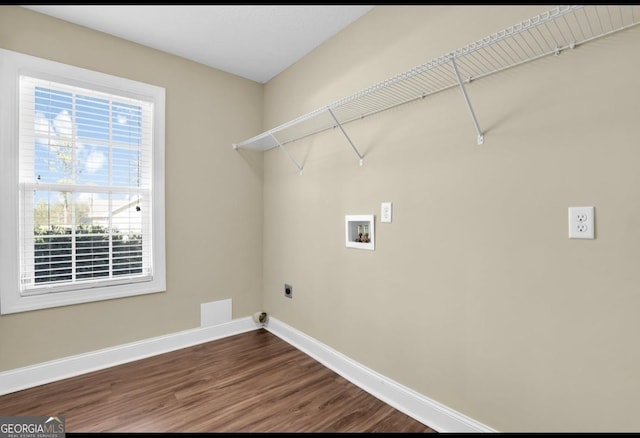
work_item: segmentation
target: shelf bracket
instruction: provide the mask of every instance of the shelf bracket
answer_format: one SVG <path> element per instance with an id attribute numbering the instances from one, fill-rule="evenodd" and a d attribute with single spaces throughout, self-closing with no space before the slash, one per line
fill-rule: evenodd
<path id="1" fill-rule="evenodd" d="M 462 81 L 454 57 L 451 58 L 451 63 L 459 85 L 462 91 L 466 103 L 471 115 L 473 122 L 477 132 L 477 144 L 480 145 L 484 143 L 484 137 L 478 123 L 474 112 L 467 94 L 466 90 Z"/>
<path id="2" fill-rule="evenodd" d="M 345 137 L 348 141 L 356 154 L 357 154 L 359 158 L 359 163 L 362 167 L 364 158 L 357 149 L 345 131 L 340 123 L 337 119 L 334 114 L 330 108 L 327 108 L 328 111 L 336 123 L 336 124 L 340 129 Z"/>
<path id="3" fill-rule="evenodd" d="M 273 134 L 274 133 L 270 133 L 270 134 L 273 139 L 277 144 L 279 147 L 289 158 L 298 169 L 299 170 L 299 174 L 302 175 L 302 166 L 299 165 L 297 161 L 293 158 L 285 147 L 278 140 Z"/>

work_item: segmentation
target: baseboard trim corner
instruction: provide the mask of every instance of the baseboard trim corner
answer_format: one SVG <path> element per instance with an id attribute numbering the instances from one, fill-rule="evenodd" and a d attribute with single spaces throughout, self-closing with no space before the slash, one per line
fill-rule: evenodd
<path id="1" fill-rule="evenodd" d="M 439 432 L 450 432 L 461 433 L 478 432 L 491 433 L 497 431 L 458 412 L 440 403 L 414 391 L 360 364 L 324 344 L 271 316 L 265 329 L 272 333 L 313 358 L 362 389 L 407 415 Z"/>

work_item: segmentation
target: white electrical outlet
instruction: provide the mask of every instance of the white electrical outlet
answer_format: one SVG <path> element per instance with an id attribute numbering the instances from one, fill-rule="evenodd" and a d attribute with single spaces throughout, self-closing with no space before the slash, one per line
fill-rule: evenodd
<path id="1" fill-rule="evenodd" d="M 594 239 L 595 233 L 594 209 L 593 205 L 588 207 L 569 207 L 569 238 Z"/>

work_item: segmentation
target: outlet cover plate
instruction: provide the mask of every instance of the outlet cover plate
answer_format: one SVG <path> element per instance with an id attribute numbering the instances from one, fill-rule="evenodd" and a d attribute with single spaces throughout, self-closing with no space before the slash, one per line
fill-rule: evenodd
<path id="1" fill-rule="evenodd" d="M 386 223 L 391 223 L 392 221 L 392 203 L 390 202 L 382 202 L 381 205 L 381 222 Z"/>
<path id="2" fill-rule="evenodd" d="M 569 238 L 578 239 L 594 239 L 595 235 L 594 206 L 588 206 L 586 207 L 569 207 Z"/>

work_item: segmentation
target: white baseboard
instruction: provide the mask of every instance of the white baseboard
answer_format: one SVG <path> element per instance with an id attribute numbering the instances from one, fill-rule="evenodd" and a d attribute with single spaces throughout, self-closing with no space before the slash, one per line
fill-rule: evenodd
<path id="1" fill-rule="evenodd" d="M 321 363 L 362 389 L 409 416 L 439 432 L 496 432 L 496 431 L 458 412 L 424 396 L 362 365 L 288 325 L 270 316 L 267 324 L 264 328 Z M 0 372 L 0 395 L 6 394 L 125 363 L 258 329 L 263 326 L 255 322 L 252 317 L 244 317 L 222 324 L 188 330 L 82 354 L 67 357 L 7 371 Z"/>
<path id="2" fill-rule="evenodd" d="M 496 431 L 458 412 L 408 388 L 358 363 L 338 352 L 290 326 L 270 316 L 265 329 L 302 351 L 362 389 L 407 415 L 439 432 L 454 432 L 458 433 L 481 432 L 491 433 Z"/>
<path id="3" fill-rule="evenodd" d="M 6 394 L 98 370 L 203 343 L 250 331 L 258 329 L 262 326 L 256 323 L 251 317 L 244 317 L 225 323 L 217 325 L 197 328 L 95 351 L 2 372 L 0 372 L 0 395 Z"/>

